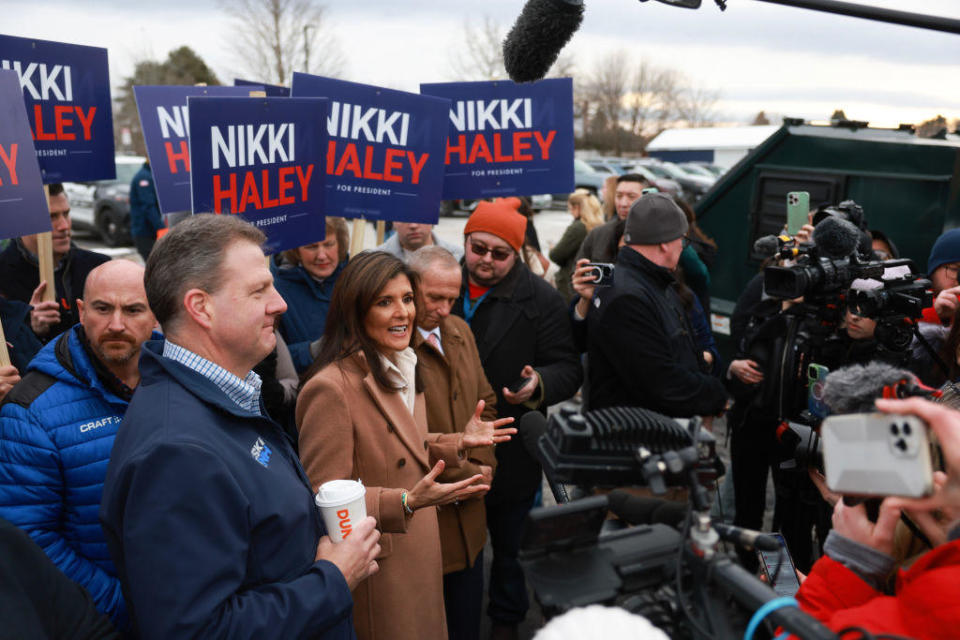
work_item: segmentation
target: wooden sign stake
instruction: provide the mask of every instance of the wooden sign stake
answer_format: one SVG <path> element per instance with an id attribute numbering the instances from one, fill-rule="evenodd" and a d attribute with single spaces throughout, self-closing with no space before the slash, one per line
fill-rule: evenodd
<path id="1" fill-rule="evenodd" d="M 377 246 L 383 244 L 386 231 L 386 221 L 382 220 L 378 220 L 376 224 L 376 242 Z"/>
<path id="2" fill-rule="evenodd" d="M 11 365 L 11 362 L 4 333 L 3 331 L 2 324 L 0 324 L 0 367 L 5 367 Z"/>
<path id="3" fill-rule="evenodd" d="M 363 250 L 365 230 L 366 230 L 366 221 L 362 218 L 355 218 L 353 221 L 353 225 L 351 237 L 350 253 L 351 259 L 357 255 Z"/>
<path id="4" fill-rule="evenodd" d="M 42 301 L 56 301 L 56 290 L 54 276 L 54 264 L 52 242 L 52 231 L 37 234 L 37 251 L 40 281 L 46 281 L 47 285 L 42 296 Z M 49 215 L 49 186 L 44 185 L 45 200 Z"/>

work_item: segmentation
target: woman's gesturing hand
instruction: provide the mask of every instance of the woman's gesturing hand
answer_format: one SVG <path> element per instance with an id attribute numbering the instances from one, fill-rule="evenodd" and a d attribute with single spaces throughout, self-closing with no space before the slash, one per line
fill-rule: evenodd
<path id="1" fill-rule="evenodd" d="M 406 504 L 409 509 L 415 510 L 423 507 L 446 504 L 471 497 L 475 494 L 489 491 L 489 485 L 483 484 L 477 484 L 484 478 L 480 473 L 458 482 L 450 483 L 440 483 L 435 481 L 445 466 L 444 460 L 440 460 L 407 494 Z"/>
<path id="2" fill-rule="evenodd" d="M 514 418 L 510 417 L 491 421 L 483 421 L 481 417 L 485 404 L 484 400 L 479 400 L 475 413 L 464 427 L 463 431 L 462 448 L 469 448 L 487 446 L 503 442 L 509 441 L 512 435 L 517 433 L 517 428 L 499 428 L 514 422 Z"/>

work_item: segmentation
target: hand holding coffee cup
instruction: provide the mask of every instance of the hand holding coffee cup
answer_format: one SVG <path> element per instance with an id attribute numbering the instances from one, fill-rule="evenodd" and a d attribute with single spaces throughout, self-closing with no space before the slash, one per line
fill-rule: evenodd
<path id="1" fill-rule="evenodd" d="M 355 522 L 350 535 L 335 545 L 329 536 L 323 536 L 318 545 L 315 560 L 326 560 L 334 564 L 344 576 L 350 590 L 356 588 L 363 580 L 379 571 L 379 566 L 375 559 L 382 552 L 379 543 L 380 533 L 376 528 L 376 520 L 372 517 L 365 517 Z"/>

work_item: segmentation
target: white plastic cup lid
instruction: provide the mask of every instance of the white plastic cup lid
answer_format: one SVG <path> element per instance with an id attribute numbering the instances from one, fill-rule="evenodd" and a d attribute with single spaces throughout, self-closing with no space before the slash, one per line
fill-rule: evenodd
<path id="1" fill-rule="evenodd" d="M 321 485 L 316 495 L 315 501 L 318 506 L 339 506 L 353 501 L 365 495 L 365 488 L 360 480 L 332 480 Z"/>

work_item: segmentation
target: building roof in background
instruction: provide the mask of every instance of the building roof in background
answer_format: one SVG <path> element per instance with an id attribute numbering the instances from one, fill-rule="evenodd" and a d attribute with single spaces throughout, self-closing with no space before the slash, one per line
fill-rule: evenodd
<path id="1" fill-rule="evenodd" d="M 779 129 L 781 125 L 761 125 L 757 126 L 683 128 L 668 129 L 662 132 L 646 146 L 647 151 L 670 150 L 706 150 L 729 149 L 748 149 L 757 146 Z"/>

